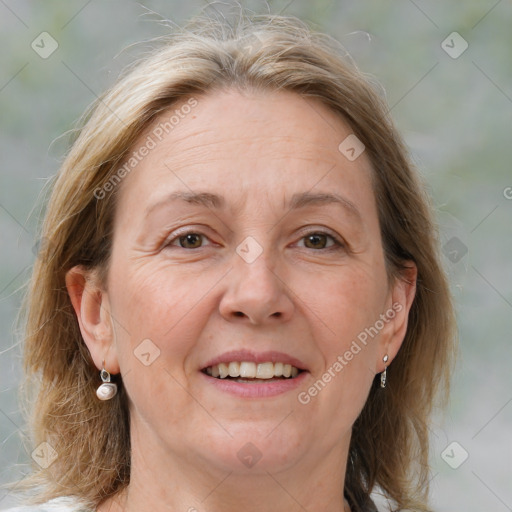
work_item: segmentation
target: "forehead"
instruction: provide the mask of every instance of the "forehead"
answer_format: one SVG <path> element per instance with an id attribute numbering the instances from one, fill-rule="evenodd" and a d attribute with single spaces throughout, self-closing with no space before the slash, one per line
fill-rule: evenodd
<path id="1" fill-rule="evenodd" d="M 171 192 L 205 190 L 221 195 L 227 195 L 232 207 L 242 206 L 250 196 L 261 195 L 268 201 L 277 200 L 282 203 L 296 193 L 333 191 L 350 195 L 355 202 L 361 203 L 365 196 L 371 195 L 371 167 L 364 152 L 355 160 L 349 160 L 339 148 L 347 138 L 353 135 L 349 125 L 318 100 L 287 91 L 240 92 L 233 90 L 221 90 L 183 100 L 158 116 L 134 146 L 132 151 L 137 152 L 145 145 L 151 147 L 122 183 L 121 202 L 144 204 L 149 208 Z"/>

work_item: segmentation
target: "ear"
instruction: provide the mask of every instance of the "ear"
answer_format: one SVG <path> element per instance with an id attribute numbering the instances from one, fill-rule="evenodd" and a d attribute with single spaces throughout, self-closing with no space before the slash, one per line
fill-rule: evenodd
<path id="1" fill-rule="evenodd" d="M 119 366 L 115 350 L 114 333 L 108 294 L 101 285 L 96 272 L 80 266 L 75 266 L 66 273 L 65 283 L 78 321 L 82 336 L 88 348 L 96 367 L 101 371 L 104 360 L 106 370 L 113 375 L 120 372 Z"/>
<path id="2" fill-rule="evenodd" d="M 390 320 L 380 339 L 380 357 L 377 361 L 377 365 L 376 372 L 380 373 L 390 364 L 396 356 L 404 340 L 407 330 L 409 313 L 416 294 L 417 268 L 414 262 L 408 261 L 406 267 L 391 285 L 388 302 L 388 308 L 385 315 Z M 388 361 L 384 364 L 383 357 L 388 354 Z"/>

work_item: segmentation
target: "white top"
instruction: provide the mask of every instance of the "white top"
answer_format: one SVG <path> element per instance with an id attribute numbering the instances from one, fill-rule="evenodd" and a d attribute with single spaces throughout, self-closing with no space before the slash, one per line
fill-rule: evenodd
<path id="1" fill-rule="evenodd" d="M 71 497 L 59 497 L 40 505 L 23 506 L 7 509 L 0 512 L 94 512 L 94 511 L 86 507 L 75 498 Z M 365 508 L 365 512 L 378 512 L 373 502 L 370 502 L 369 508 Z"/>
<path id="2" fill-rule="evenodd" d="M 87 508 L 75 498 L 69 497 L 59 497 L 40 505 L 35 505 L 21 506 L 5 510 L 2 512 L 94 512 Z"/>

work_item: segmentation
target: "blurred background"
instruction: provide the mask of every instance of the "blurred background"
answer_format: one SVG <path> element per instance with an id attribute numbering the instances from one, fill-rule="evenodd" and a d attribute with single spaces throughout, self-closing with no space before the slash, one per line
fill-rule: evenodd
<path id="1" fill-rule="evenodd" d="M 433 445 L 431 487 L 433 509 L 439 512 L 459 510 L 469 512 L 512 510 L 512 315 L 512 29 L 512 2 L 508 0 L 437 1 L 415 0 L 376 1 L 366 0 L 278 0 L 240 3 L 252 11 L 295 15 L 339 40 L 364 72 L 376 78 L 384 88 L 394 118 L 431 193 L 439 222 L 444 262 L 456 301 L 460 340 L 460 354 L 448 410 L 437 417 L 431 431 Z M 16 394 L 21 374 L 21 335 L 15 321 L 37 249 L 37 232 L 41 217 L 41 191 L 48 178 L 55 174 L 69 145 L 69 133 L 86 107 L 114 81 L 121 69 L 148 48 L 132 44 L 165 34 L 201 10 L 222 9 L 222 2 L 209 7 L 206 1 L 120 0 L 78 0 L 58 1 L 0 0 L 0 327 L 0 483 L 21 479 L 27 473 L 31 452 L 23 444 L 21 428 L 24 424 Z M 15 503 L 13 493 L 0 490 L 0 510 Z"/>

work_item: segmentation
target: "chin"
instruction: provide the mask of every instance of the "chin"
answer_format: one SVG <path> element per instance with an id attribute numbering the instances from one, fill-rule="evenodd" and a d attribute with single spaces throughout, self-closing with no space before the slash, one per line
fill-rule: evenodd
<path id="1" fill-rule="evenodd" d="M 211 442 L 209 452 L 214 454 L 213 464 L 221 467 L 226 471 L 231 471 L 243 474 L 273 473 L 285 470 L 294 465 L 301 456 L 301 447 L 308 446 L 306 442 L 302 441 L 299 432 L 295 431 L 288 426 L 283 425 L 286 421 L 281 418 L 276 421 L 267 421 L 249 426 L 245 423 L 232 425 L 226 428 L 233 437 L 229 437 L 225 432 Z"/>

